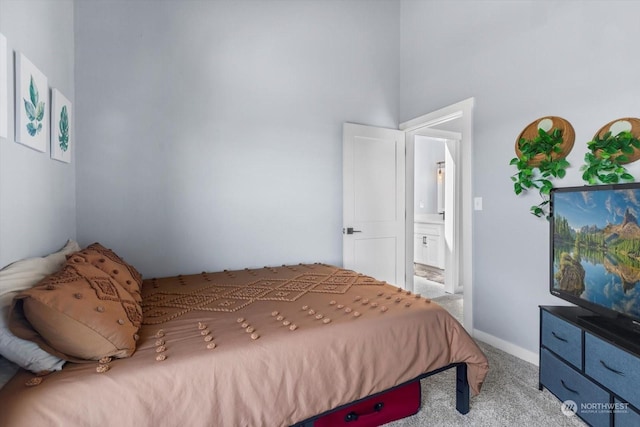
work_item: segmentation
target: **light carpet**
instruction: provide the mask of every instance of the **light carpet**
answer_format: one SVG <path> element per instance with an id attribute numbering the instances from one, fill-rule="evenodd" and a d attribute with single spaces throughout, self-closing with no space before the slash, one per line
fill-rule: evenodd
<path id="1" fill-rule="evenodd" d="M 426 426 L 449 427 L 467 426 L 488 427 L 538 426 L 543 427 L 586 426 L 577 416 L 567 417 L 561 411 L 561 402 L 546 390 L 538 391 L 538 367 L 482 342 L 477 342 L 489 360 L 490 369 L 480 394 L 471 398 L 469 414 L 463 415 L 455 410 L 455 368 L 421 380 L 422 394 L 422 407 L 416 415 L 387 424 L 390 427 L 407 427 Z M 432 299 L 441 305 L 461 322 L 462 316 L 462 295 L 456 294 Z"/>

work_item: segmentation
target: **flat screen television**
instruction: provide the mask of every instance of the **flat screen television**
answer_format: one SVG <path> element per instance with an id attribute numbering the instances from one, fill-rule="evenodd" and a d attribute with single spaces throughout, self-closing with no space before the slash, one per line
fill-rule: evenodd
<path id="1" fill-rule="evenodd" d="M 640 183 L 559 188 L 552 190 L 550 199 L 551 261 L 550 293 L 593 312 L 595 316 L 585 316 L 584 321 L 610 331 L 614 329 L 636 343 L 640 340 Z"/>

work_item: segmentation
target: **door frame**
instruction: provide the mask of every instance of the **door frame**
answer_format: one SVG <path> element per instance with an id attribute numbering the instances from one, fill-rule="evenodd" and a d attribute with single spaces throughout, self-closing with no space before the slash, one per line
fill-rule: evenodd
<path id="1" fill-rule="evenodd" d="M 400 124 L 399 129 L 405 131 L 407 147 L 413 146 L 415 132 L 422 128 L 432 128 L 457 119 L 461 119 L 456 130 L 461 133 L 459 152 L 458 178 L 459 190 L 458 205 L 459 221 L 457 229 L 459 262 L 459 277 L 463 290 L 463 324 L 466 330 L 473 334 L 473 218 L 472 154 L 473 150 L 473 110 L 475 102 L 475 98 L 469 98 L 464 100 L 413 119 Z M 414 197 L 405 197 L 406 219 L 405 227 L 406 235 L 405 242 L 413 242 L 413 225 Z M 414 188 L 413 167 L 408 167 L 415 161 L 413 149 L 407 149 L 406 186 L 407 191 Z M 413 258 L 408 255 L 414 251 L 407 244 L 405 272 L 413 271 Z M 409 278 L 405 277 L 405 283 L 413 283 L 413 277 Z M 407 173 L 411 168 L 411 174 Z"/>

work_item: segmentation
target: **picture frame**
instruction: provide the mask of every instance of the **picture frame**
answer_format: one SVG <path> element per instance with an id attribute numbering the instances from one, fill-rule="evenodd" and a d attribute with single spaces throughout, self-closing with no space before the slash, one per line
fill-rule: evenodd
<path id="1" fill-rule="evenodd" d="M 47 132 L 49 125 L 49 90 L 47 77 L 22 53 L 16 52 L 15 63 L 16 76 L 15 87 L 15 115 L 16 119 L 15 130 L 16 142 L 42 152 L 46 152 L 47 142 Z"/>
<path id="2" fill-rule="evenodd" d="M 72 121 L 72 104 L 59 90 L 54 88 L 51 92 L 51 121 L 50 142 L 51 158 L 66 163 L 71 163 L 71 155 L 72 141 L 71 137 Z"/>
<path id="3" fill-rule="evenodd" d="M 8 138 L 8 75 L 7 68 L 8 64 L 7 53 L 7 40 L 5 36 L 0 33 L 0 138 Z"/>

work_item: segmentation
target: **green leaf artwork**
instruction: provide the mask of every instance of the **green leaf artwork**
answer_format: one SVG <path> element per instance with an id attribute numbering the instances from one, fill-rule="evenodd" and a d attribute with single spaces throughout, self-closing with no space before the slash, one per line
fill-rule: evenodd
<path id="1" fill-rule="evenodd" d="M 60 134 L 58 140 L 59 138 L 59 143 L 60 149 L 65 153 L 68 149 L 69 137 L 68 114 L 67 107 L 66 105 L 62 107 L 60 116 L 59 125 Z"/>
<path id="2" fill-rule="evenodd" d="M 31 121 L 35 120 L 36 116 L 36 112 L 34 107 L 33 104 L 25 99 L 24 101 L 26 113 L 30 121 Z"/>
<path id="3" fill-rule="evenodd" d="M 29 88 L 30 100 L 25 99 L 23 98 L 26 114 L 29 120 L 26 126 L 29 135 L 34 136 L 41 132 L 43 127 L 42 122 L 45 112 L 45 102 L 39 100 L 39 91 L 32 75 L 31 75 Z"/>

